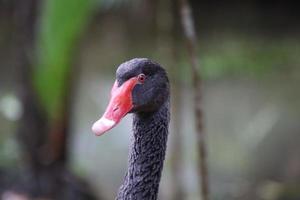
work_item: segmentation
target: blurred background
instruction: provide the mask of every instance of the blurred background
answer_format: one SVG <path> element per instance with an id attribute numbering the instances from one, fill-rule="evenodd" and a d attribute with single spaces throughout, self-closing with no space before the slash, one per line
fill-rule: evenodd
<path id="1" fill-rule="evenodd" d="M 131 131 L 131 116 L 127 116 L 117 127 L 101 137 L 95 137 L 90 129 L 93 122 L 101 116 L 108 101 L 110 89 L 114 81 L 115 71 L 119 64 L 134 57 L 148 57 L 162 64 L 168 72 L 172 85 L 172 115 L 167 154 L 158 199 L 167 200 L 189 200 L 200 199 L 200 180 L 197 168 L 198 154 L 195 139 L 193 96 L 190 68 L 176 1 L 167 0 L 0 0 L 0 195 L 2 200 L 53 199 L 114 199 L 123 179 L 127 166 L 128 145 Z M 190 0 L 198 38 L 197 42 L 201 76 L 203 80 L 203 95 L 204 124 L 207 138 L 208 162 L 211 196 L 212 200 L 300 200 L 300 92 L 300 43 L 299 8 L 290 1 L 276 1 L 269 2 L 256 0 L 234 1 L 208 1 Z"/>

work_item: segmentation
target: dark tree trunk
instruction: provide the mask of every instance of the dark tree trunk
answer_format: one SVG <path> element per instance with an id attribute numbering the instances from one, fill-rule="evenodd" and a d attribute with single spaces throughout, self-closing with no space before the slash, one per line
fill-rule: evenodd
<path id="1" fill-rule="evenodd" d="M 10 190 L 27 195 L 31 198 L 36 197 L 55 199 L 96 199 L 91 192 L 86 183 L 72 175 L 67 168 L 68 155 L 67 154 L 67 139 L 69 136 L 69 122 L 71 87 L 71 73 L 66 82 L 68 92 L 66 92 L 63 101 L 64 103 L 57 116 L 56 120 L 50 120 L 47 114 L 42 108 L 33 83 L 33 67 L 36 63 L 35 48 L 35 42 L 37 26 L 38 10 L 40 0 L 29 0 L 19 1 L 15 0 L 10 3 L 13 9 L 13 20 L 14 24 L 13 33 L 13 52 L 14 58 L 18 72 L 18 92 L 23 108 L 23 112 L 17 132 L 17 136 L 20 146 L 24 164 L 22 169 L 21 176 Z"/>

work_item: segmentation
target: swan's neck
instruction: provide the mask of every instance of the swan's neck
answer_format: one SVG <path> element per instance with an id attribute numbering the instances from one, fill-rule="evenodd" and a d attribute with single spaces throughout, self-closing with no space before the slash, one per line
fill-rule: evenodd
<path id="1" fill-rule="evenodd" d="M 164 160 L 167 140 L 169 119 L 169 104 L 167 101 L 159 110 L 149 115 L 134 114 L 133 123 L 133 139 L 130 151 L 128 170 L 125 177 L 124 182 L 120 188 L 117 198 L 119 200 L 141 200 L 145 199 L 149 200 L 153 200 L 157 199 L 159 184 Z"/>

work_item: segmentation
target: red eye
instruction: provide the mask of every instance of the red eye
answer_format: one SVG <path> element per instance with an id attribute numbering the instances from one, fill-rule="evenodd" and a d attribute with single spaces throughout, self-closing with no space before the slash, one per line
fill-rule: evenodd
<path id="1" fill-rule="evenodd" d="M 139 73 L 138 78 L 139 83 L 144 83 L 144 82 L 146 78 L 145 74 L 140 74 Z"/>

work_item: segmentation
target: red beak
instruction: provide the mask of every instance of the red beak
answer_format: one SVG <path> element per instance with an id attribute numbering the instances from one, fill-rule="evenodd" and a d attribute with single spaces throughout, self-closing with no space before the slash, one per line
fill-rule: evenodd
<path id="1" fill-rule="evenodd" d="M 133 106 L 132 99 L 132 91 L 134 87 L 138 82 L 137 78 L 133 77 L 125 82 L 119 87 L 117 85 L 117 81 L 115 82 L 113 87 L 111 91 L 111 98 L 105 112 L 101 118 L 93 124 L 92 129 L 93 132 L 98 136 L 103 134 L 117 125 L 124 116 L 131 110 Z"/>

